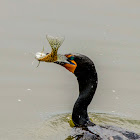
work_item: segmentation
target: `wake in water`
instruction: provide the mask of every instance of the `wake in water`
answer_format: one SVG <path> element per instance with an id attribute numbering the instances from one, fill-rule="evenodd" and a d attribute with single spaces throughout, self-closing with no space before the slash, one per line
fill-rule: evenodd
<path id="1" fill-rule="evenodd" d="M 86 140 L 86 136 L 87 134 L 89 138 L 90 132 L 94 132 L 98 138 L 98 134 L 99 135 L 105 140 L 108 140 L 109 135 L 110 136 L 110 140 L 113 140 L 113 138 L 117 140 L 122 140 L 122 138 L 125 140 L 130 140 L 127 138 L 128 134 L 128 133 L 125 132 L 132 131 L 133 131 L 137 133 L 140 133 L 140 121 L 133 120 L 120 117 L 112 116 L 114 115 L 104 114 L 94 113 L 90 113 L 89 115 L 91 119 L 93 119 L 95 124 L 97 124 L 96 126 L 92 127 L 88 127 L 89 131 L 85 130 L 81 128 L 72 128 L 70 127 L 68 122 L 71 115 L 69 114 L 63 114 L 55 115 L 53 116 L 42 124 L 37 128 L 36 129 L 32 129 L 30 133 L 35 138 L 33 139 L 42 140 L 47 140 L 45 139 L 52 140 L 77 140 L 79 139 L 80 140 L 80 137 L 85 138 L 85 140 Z M 131 133 L 131 137 L 138 137 L 133 133 Z M 125 129 L 129 129 L 128 131 L 124 131 Z M 111 126 L 106 126 L 106 124 L 109 125 Z M 101 125 L 102 127 L 98 126 Z"/>

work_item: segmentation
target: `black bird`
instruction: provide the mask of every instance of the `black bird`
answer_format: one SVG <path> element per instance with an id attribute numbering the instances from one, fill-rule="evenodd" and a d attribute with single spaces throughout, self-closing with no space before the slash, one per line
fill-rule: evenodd
<path id="1" fill-rule="evenodd" d="M 139 139 L 140 140 L 140 136 L 132 132 L 130 132 L 121 128 L 108 126 L 99 126 L 90 121 L 87 111 L 88 106 L 90 103 L 91 102 L 96 90 L 98 82 L 98 78 L 97 74 L 93 61 L 86 56 L 85 55 L 77 54 L 67 54 L 62 57 L 64 58 L 65 56 L 65 61 L 64 59 L 54 62 L 64 67 L 74 74 L 77 78 L 79 85 L 79 96 L 74 105 L 72 114 L 72 118 L 74 125 L 75 123 L 75 128 L 80 128 L 82 131 L 82 133 L 74 136 L 78 140 L 99 140 L 103 139 L 118 140 L 137 140 Z M 98 129 L 98 132 L 94 130 Z"/>

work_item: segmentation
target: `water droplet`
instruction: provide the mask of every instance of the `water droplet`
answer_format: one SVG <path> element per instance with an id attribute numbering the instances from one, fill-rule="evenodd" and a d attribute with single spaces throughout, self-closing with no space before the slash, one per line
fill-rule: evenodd
<path id="1" fill-rule="evenodd" d="M 31 89 L 27 89 L 27 91 L 33 91 Z"/>
<path id="2" fill-rule="evenodd" d="M 114 93 L 117 91 L 113 90 L 111 91 Z"/>

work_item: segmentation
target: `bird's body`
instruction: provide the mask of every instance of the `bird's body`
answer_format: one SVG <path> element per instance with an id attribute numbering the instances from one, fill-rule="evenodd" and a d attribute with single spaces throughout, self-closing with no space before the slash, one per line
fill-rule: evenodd
<path id="1" fill-rule="evenodd" d="M 77 66 L 75 69 L 74 73 L 77 78 L 77 80 L 79 84 L 79 96 L 75 103 L 73 108 L 72 119 L 74 123 L 76 128 L 73 129 L 76 130 L 79 129 L 78 130 L 78 134 L 75 130 L 75 137 L 77 140 L 140 140 L 140 136 L 132 132 L 130 132 L 121 128 L 112 126 L 101 126 L 97 125 L 90 121 L 87 111 L 88 106 L 90 103 L 91 102 L 96 90 L 98 82 L 98 78 L 96 70 L 93 62 L 86 56 L 79 54 L 75 54 L 77 55 L 72 55 L 74 56 L 74 60 L 77 65 Z"/>
<path id="2" fill-rule="evenodd" d="M 68 138 L 72 138 L 70 139 L 73 140 L 75 138 L 77 140 L 140 140 L 140 136 L 132 132 L 130 132 L 124 129 L 118 127 L 112 126 L 105 126 L 93 125 L 95 126 L 90 126 L 86 128 L 81 128 L 83 127 L 77 128 L 78 127 L 73 128 L 72 136 L 71 134 L 69 137 L 65 140 L 69 140 Z"/>

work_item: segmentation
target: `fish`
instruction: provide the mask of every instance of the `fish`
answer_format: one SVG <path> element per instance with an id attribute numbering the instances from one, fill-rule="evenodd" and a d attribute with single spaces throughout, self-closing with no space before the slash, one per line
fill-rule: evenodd
<path id="1" fill-rule="evenodd" d="M 50 62 L 54 62 L 58 60 L 58 56 L 59 56 L 57 53 L 59 48 L 62 44 L 63 43 L 65 38 L 63 37 L 54 37 L 50 35 L 46 35 L 46 37 L 52 49 L 51 53 L 49 53 L 45 54 L 44 51 L 44 46 L 43 49 L 41 52 L 37 52 L 35 58 L 39 61 Z"/>

